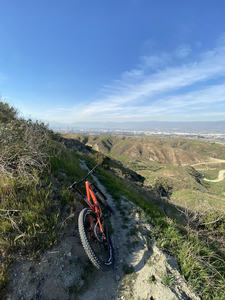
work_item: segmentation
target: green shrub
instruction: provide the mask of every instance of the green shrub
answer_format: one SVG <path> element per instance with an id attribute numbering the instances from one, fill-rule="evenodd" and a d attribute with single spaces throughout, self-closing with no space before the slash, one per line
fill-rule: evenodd
<path id="1" fill-rule="evenodd" d="M 150 238 L 155 240 L 157 244 L 160 248 L 176 258 L 179 264 L 181 272 L 196 292 L 198 294 L 205 300 L 214 299 L 224 299 L 225 281 L 225 271 L 224 256 L 205 236 L 201 236 L 198 231 L 183 226 L 165 215 L 155 206 L 151 202 L 151 197 L 148 197 L 135 189 L 131 184 L 113 175 L 110 171 L 102 170 L 97 171 L 98 177 L 113 197 L 116 204 L 120 201 L 121 197 L 125 197 L 139 206 L 145 211 L 149 223 L 154 226 Z M 172 286 L 174 282 L 174 277 L 166 276 L 162 279 L 165 285 Z M 218 226 L 221 230 L 222 223 Z"/>
<path id="2" fill-rule="evenodd" d="M 80 168 L 79 161 L 79 155 L 72 150 L 67 150 L 60 140 L 59 136 L 50 130 L 42 123 L 17 118 L 15 109 L 9 107 L 9 105 L 0 102 L 0 264 L 0 298 L 3 297 L 3 290 L 7 283 L 7 270 L 9 263 L 17 258 L 17 255 L 36 256 L 42 251 L 58 242 L 59 237 L 58 233 L 65 219 L 64 212 L 64 205 L 70 205 L 74 207 L 76 202 L 72 193 L 67 190 L 67 186 L 84 175 L 85 171 Z"/>
<path id="3" fill-rule="evenodd" d="M 11 107 L 6 103 L 0 101 L 0 128 L 1 126 L 1 125 L 9 122 L 15 119 L 17 115 L 17 111 L 12 107 Z"/>

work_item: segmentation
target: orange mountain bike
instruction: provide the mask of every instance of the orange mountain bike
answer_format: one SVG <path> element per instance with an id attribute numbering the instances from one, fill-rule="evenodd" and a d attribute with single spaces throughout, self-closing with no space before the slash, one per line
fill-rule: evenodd
<path id="1" fill-rule="evenodd" d="M 107 271 L 111 269 L 113 265 L 114 261 L 113 248 L 109 233 L 106 224 L 106 220 L 111 214 L 113 212 L 110 206 L 108 205 L 106 196 L 102 192 L 99 188 L 97 188 L 94 184 L 87 181 L 88 176 L 90 176 L 98 166 L 97 164 L 87 175 L 78 182 L 74 182 L 69 188 L 75 190 L 80 193 L 89 207 L 90 208 L 85 208 L 80 212 L 78 220 L 78 226 L 80 238 L 84 249 L 86 253 L 90 260 L 96 268 L 103 271 Z M 81 192 L 78 187 L 80 184 L 85 182 L 86 196 Z M 106 213 L 103 214 L 100 204 L 104 207 L 104 212 L 106 209 Z"/>

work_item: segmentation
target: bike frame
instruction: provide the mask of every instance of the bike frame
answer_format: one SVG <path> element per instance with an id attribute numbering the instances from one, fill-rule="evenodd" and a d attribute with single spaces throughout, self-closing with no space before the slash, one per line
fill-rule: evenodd
<path id="1" fill-rule="evenodd" d="M 104 233 L 103 227 L 101 222 L 102 212 L 101 208 L 93 191 L 91 187 L 91 183 L 89 181 L 85 181 L 85 185 L 86 189 L 87 198 L 85 198 L 85 201 L 89 206 L 97 215 L 97 219 L 101 232 Z"/>

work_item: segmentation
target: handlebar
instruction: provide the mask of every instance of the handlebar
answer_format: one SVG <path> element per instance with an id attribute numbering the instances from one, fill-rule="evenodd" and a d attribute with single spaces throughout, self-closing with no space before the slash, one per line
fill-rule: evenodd
<path id="1" fill-rule="evenodd" d="M 114 214 L 114 211 L 109 205 L 106 201 L 107 199 L 106 197 L 98 187 L 93 183 L 91 183 L 91 185 L 94 189 L 94 191 L 98 196 L 100 202 L 106 207 L 110 214 Z M 102 164 L 97 164 L 95 167 L 90 170 L 86 176 L 77 182 L 76 181 L 71 184 L 68 188 L 70 190 L 76 188 L 76 189 L 82 196 L 83 194 L 76 186 L 82 183 L 94 172 L 96 168 L 100 166 Z"/>
<path id="2" fill-rule="evenodd" d="M 94 168 L 90 170 L 86 176 L 79 181 L 77 183 L 76 181 L 71 184 L 68 188 L 70 190 L 74 188 L 81 183 L 85 181 L 86 181 L 87 178 L 94 172 L 96 168 L 100 166 L 100 164 L 97 164 Z"/>

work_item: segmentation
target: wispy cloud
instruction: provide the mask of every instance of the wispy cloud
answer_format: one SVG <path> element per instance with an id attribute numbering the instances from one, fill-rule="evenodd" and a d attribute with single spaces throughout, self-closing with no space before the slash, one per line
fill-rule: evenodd
<path id="1" fill-rule="evenodd" d="M 208 112 L 208 120 L 211 116 L 218 117 L 225 117 L 225 110 L 223 115 L 218 111 L 217 106 L 220 103 L 225 103 L 225 43 L 220 42 L 217 46 L 209 51 L 203 52 L 191 60 L 187 63 L 185 58 L 191 55 L 191 47 L 187 45 L 182 45 L 170 54 L 164 53 L 154 56 L 141 56 L 140 62 L 136 68 L 123 72 L 120 78 L 102 89 L 102 96 L 86 105 L 64 109 L 64 118 L 56 111 L 47 113 L 48 119 L 66 122 L 92 121 L 138 121 L 157 120 L 182 119 L 184 115 L 192 114 L 195 118 L 206 119 L 206 113 Z"/>
<path id="2" fill-rule="evenodd" d="M 177 57 L 181 58 L 185 58 L 185 57 L 189 56 L 189 55 L 191 52 L 192 51 L 190 45 L 183 45 L 181 46 L 177 49 L 175 53 L 176 53 Z"/>
<path id="3" fill-rule="evenodd" d="M 161 53 L 157 55 L 145 56 L 141 56 L 140 60 L 141 60 L 140 68 L 146 70 L 150 69 L 154 70 L 163 67 L 171 62 L 172 58 L 172 55 L 167 53 Z"/>

